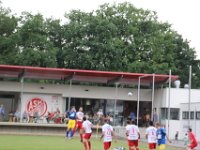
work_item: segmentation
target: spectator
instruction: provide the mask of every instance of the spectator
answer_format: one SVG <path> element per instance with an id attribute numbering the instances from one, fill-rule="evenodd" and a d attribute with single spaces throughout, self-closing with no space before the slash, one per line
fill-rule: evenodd
<path id="1" fill-rule="evenodd" d="M 103 110 L 101 109 L 99 109 L 98 113 L 97 111 L 98 120 L 98 124 L 103 124 Z"/>
<path id="2" fill-rule="evenodd" d="M 5 109 L 3 104 L 1 104 L 0 109 L 0 122 L 4 121 L 5 115 Z"/>
<path id="3" fill-rule="evenodd" d="M 59 109 L 58 108 L 54 115 L 54 122 L 57 124 L 61 122 L 61 117 Z"/>
<path id="4" fill-rule="evenodd" d="M 153 118 L 153 122 L 156 123 L 158 122 L 158 115 L 156 111 L 156 108 L 154 108 Z"/>
<path id="5" fill-rule="evenodd" d="M 23 117 L 23 122 L 26 123 L 29 121 L 29 114 L 26 110 L 23 112 L 22 119 Z"/>
<path id="6" fill-rule="evenodd" d="M 113 117 L 114 116 L 110 115 L 110 125 L 113 125 Z"/>
<path id="7" fill-rule="evenodd" d="M 135 121 L 135 113 L 132 111 L 130 114 L 131 121 Z"/>
<path id="8" fill-rule="evenodd" d="M 189 138 L 188 139 L 188 134 L 186 132 L 185 135 L 183 139 L 184 143 L 184 146 L 187 147 Z"/>
<path id="9" fill-rule="evenodd" d="M 175 136 L 175 140 L 178 144 L 178 139 L 179 133 L 177 130 Z"/>
<path id="10" fill-rule="evenodd" d="M 98 117 L 96 113 L 95 113 L 93 117 L 93 124 L 95 124 L 95 126 L 98 122 Z"/>
<path id="11" fill-rule="evenodd" d="M 19 122 L 20 120 L 20 116 L 21 114 L 19 110 L 17 108 L 15 114 L 14 112 L 13 122 Z"/>
<path id="12" fill-rule="evenodd" d="M 38 111 L 34 111 L 33 117 L 34 119 L 34 123 L 37 123 L 39 119 L 39 115 Z"/>

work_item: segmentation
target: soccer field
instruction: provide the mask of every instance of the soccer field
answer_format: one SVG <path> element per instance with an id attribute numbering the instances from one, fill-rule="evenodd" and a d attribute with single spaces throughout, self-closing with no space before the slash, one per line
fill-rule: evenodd
<path id="1" fill-rule="evenodd" d="M 83 144 L 80 142 L 78 137 L 76 137 L 71 140 L 65 140 L 65 138 L 64 137 L 48 136 L 26 136 L 0 135 L 0 150 L 84 150 Z M 98 139 L 94 138 L 93 137 L 91 142 L 92 144 L 92 150 L 103 150 L 103 142 Z M 117 143 L 112 142 L 112 146 L 111 150 L 116 147 L 118 147 L 122 146 L 126 148 L 126 150 L 128 150 L 126 141 L 124 140 L 118 140 Z M 140 142 L 140 150 L 148 150 L 147 145 L 148 144 Z M 168 150 L 182 150 L 178 148 L 173 148 L 168 146 L 167 149 Z"/>

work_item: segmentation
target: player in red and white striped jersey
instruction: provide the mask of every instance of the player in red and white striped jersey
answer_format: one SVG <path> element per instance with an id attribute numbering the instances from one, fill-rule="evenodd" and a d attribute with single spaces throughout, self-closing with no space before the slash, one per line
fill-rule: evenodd
<path id="1" fill-rule="evenodd" d="M 129 150 L 139 150 L 138 146 L 138 142 L 140 135 L 138 126 L 135 124 L 135 121 L 130 121 L 129 119 L 128 124 L 126 127 L 126 134 L 128 142 Z"/>
<path id="2" fill-rule="evenodd" d="M 85 134 L 84 134 L 83 138 L 83 142 L 85 150 L 91 150 L 91 145 L 90 138 L 92 134 L 92 129 L 91 129 L 93 125 L 90 121 L 85 118 L 87 117 L 83 117 L 83 121 L 82 128 Z"/>
<path id="3" fill-rule="evenodd" d="M 111 146 L 112 138 L 114 137 L 115 139 L 115 134 L 112 126 L 107 123 L 109 121 L 106 119 L 104 119 L 104 125 L 102 127 L 102 134 L 100 139 L 102 139 L 104 136 L 104 150 L 109 150 Z"/>
<path id="4" fill-rule="evenodd" d="M 146 139 L 148 139 L 149 149 L 152 150 L 156 150 L 157 137 L 156 134 L 157 130 L 153 125 L 153 121 L 150 121 L 149 124 L 150 125 L 146 130 Z"/>
<path id="5" fill-rule="evenodd" d="M 78 112 L 76 114 L 76 127 L 74 128 L 74 132 L 75 134 L 77 128 L 79 130 L 80 140 L 82 143 L 83 139 L 83 134 L 82 136 L 83 133 L 82 126 L 84 114 L 83 112 L 83 108 L 81 107 L 80 107 Z"/>

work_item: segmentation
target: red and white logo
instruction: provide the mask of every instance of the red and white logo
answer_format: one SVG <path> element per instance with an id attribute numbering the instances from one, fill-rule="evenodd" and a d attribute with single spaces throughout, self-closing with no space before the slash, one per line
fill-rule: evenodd
<path id="1" fill-rule="evenodd" d="M 28 101 L 27 106 L 27 110 L 29 114 L 33 115 L 34 113 L 38 113 L 38 116 L 44 116 L 46 114 L 47 110 L 47 105 L 46 101 L 40 98 L 36 97 L 37 98 L 32 98 L 32 99 Z"/>

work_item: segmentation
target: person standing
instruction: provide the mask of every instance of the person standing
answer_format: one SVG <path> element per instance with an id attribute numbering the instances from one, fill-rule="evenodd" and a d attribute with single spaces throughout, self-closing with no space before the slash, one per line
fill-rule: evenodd
<path id="1" fill-rule="evenodd" d="M 183 139 L 184 143 L 184 146 L 187 147 L 188 145 L 188 138 L 189 140 L 188 135 L 186 132 L 185 135 Z"/>
<path id="2" fill-rule="evenodd" d="M 130 114 L 131 121 L 135 121 L 135 113 L 132 111 Z"/>
<path id="3" fill-rule="evenodd" d="M 154 124 L 158 122 L 158 115 L 156 111 L 156 108 L 154 108 L 153 119 Z"/>
<path id="4" fill-rule="evenodd" d="M 126 127 L 126 134 L 128 142 L 129 150 L 139 150 L 138 145 L 138 141 L 140 136 L 139 129 L 135 122 L 135 121 L 128 120 L 128 125 Z"/>
<path id="5" fill-rule="evenodd" d="M 83 142 L 85 150 L 91 150 L 91 145 L 90 138 L 92 134 L 92 129 L 91 129 L 93 125 L 89 120 L 88 121 L 86 117 L 83 117 L 83 120 L 82 129 L 84 132 L 85 133 L 83 138 Z"/>
<path id="6" fill-rule="evenodd" d="M 156 133 L 158 146 L 158 150 L 165 150 L 166 148 L 166 137 L 169 142 L 170 144 L 171 142 L 171 141 L 168 137 L 164 128 L 159 125 L 161 124 L 157 123 L 156 124 L 157 132 Z"/>
<path id="7" fill-rule="evenodd" d="M 188 129 L 189 135 L 189 140 L 190 144 L 188 145 L 189 149 L 187 150 L 194 150 L 194 148 L 196 148 L 198 144 L 197 141 L 196 137 L 195 137 L 194 133 L 193 133 L 191 128 Z"/>
<path id="8" fill-rule="evenodd" d="M 102 127 L 102 134 L 100 138 L 100 141 L 104 136 L 104 150 L 109 150 L 111 146 L 112 138 L 114 137 L 115 139 L 115 134 L 112 126 L 108 124 L 108 120 L 106 119 L 104 119 L 104 125 Z"/>
<path id="9" fill-rule="evenodd" d="M 150 125 L 146 130 L 146 132 L 145 136 L 147 140 L 148 138 L 149 149 L 152 150 L 156 150 L 156 143 L 157 139 L 156 134 L 157 130 L 153 125 L 153 121 L 150 121 L 149 124 Z"/>
<path id="10" fill-rule="evenodd" d="M 178 143 L 179 132 L 177 131 L 176 130 L 175 139 L 176 143 Z"/>
<path id="11" fill-rule="evenodd" d="M 75 107 L 72 107 L 71 111 L 67 113 L 68 115 L 69 121 L 68 119 L 68 124 L 66 134 L 66 140 L 68 137 L 69 132 L 70 134 L 70 140 L 73 136 L 73 131 L 75 127 L 76 123 L 76 112 Z"/>
<path id="12" fill-rule="evenodd" d="M 74 134 L 75 133 L 77 128 L 79 130 L 80 140 L 82 143 L 83 141 L 83 131 L 82 126 L 84 114 L 83 112 L 83 108 L 81 107 L 80 107 L 78 112 L 76 114 L 76 126 L 74 130 Z"/>
<path id="13" fill-rule="evenodd" d="M 0 109 L 0 122 L 4 121 L 5 113 L 5 109 L 3 104 L 1 104 Z"/>

